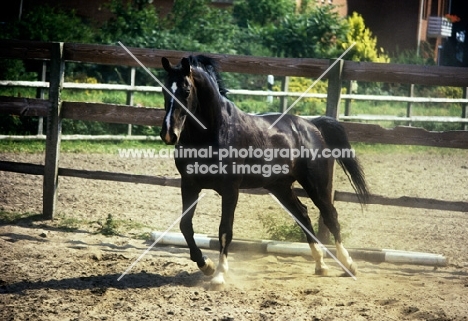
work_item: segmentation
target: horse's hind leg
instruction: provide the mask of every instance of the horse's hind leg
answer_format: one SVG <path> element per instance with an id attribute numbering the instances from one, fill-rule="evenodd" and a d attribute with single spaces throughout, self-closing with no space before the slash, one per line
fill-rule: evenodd
<path id="1" fill-rule="evenodd" d="M 191 185 L 185 184 L 182 181 L 182 187 L 181 189 L 182 193 L 183 213 L 185 213 L 181 220 L 180 225 L 180 229 L 189 247 L 190 251 L 190 257 L 192 261 L 196 262 L 201 271 L 206 275 L 212 275 L 215 270 L 215 266 L 213 262 L 208 258 L 204 256 L 199 248 L 196 244 L 194 238 L 194 233 L 192 221 L 196 206 L 195 202 L 196 202 L 201 189 L 195 187 Z"/>
<path id="2" fill-rule="evenodd" d="M 310 236 L 310 233 L 315 236 L 311 221 L 308 215 L 306 206 L 302 204 L 292 190 L 290 186 L 275 186 L 271 188 L 268 188 L 275 196 L 288 210 L 308 231 L 304 231 L 308 242 L 311 249 L 312 255 L 316 264 L 315 270 L 315 274 L 320 275 L 326 275 L 328 271 L 328 268 L 324 262 L 323 257 L 323 252 L 314 238 Z"/>
<path id="3" fill-rule="evenodd" d="M 333 235 L 335 240 L 337 258 L 346 269 L 354 275 L 357 273 L 357 266 L 353 261 L 348 252 L 342 244 L 340 225 L 338 221 L 338 215 L 336 209 L 333 205 L 332 200 L 331 185 L 327 175 L 327 171 L 317 171 L 317 175 L 313 176 L 309 175 L 306 179 L 301 180 L 300 183 L 319 210 L 324 223 Z"/>

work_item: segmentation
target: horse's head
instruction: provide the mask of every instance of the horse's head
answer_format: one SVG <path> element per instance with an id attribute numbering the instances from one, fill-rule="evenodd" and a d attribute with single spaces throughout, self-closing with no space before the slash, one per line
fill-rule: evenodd
<path id="1" fill-rule="evenodd" d="M 165 86 L 170 93 L 164 90 L 165 108 L 166 113 L 164 119 L 160 135 L 163 141 L 167 144 L 176 144 L 178 141 L 183 130 L 188 112 L 194 113 L 197 104 L 196 99 L 195 89 L 192 76 L 192 68 L 188 58 L 183 58 L 180 64 L 176 66 L 172 65 L 167 58 L 162 57 L 162 65 L 167 72 L 167 76 Z"/>
<path id="2" fill-rule="evenodd" d="M 166 80 L 164 93 L 166 114 L 164 118 L 163 124 L 160 136 L 166 144 L 177 144 L 183 129 L 187 126 L 186 117 L 190 117 L 200 125 L 202 129 L 207 129 L 204 125 L 212 125 L 215 118 L 216 108 L 219 107 L 220 96 L 226 96 L 227 91 L 218 72 L 217 63 L 214 59 L 203 55 L 199 55 L 181 59 L 183 60 L 176 66 L 171 65 L 167 58 L 162 58 L 162 65 L 168 74 Z M 198 107 L 203 105 L 203 109 Z"/>

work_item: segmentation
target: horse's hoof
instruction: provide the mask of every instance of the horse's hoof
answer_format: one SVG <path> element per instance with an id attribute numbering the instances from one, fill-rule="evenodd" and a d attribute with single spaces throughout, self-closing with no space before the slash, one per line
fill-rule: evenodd
<path id="1" fill-rule="evenodd" d="M 329 269 L 327 268 L 317 268 L 319 269 L 315 269 L 315 275 L 322 276 L 328 276 L 328 273 Z"/>
<path id="2" fill-rule="evenodd" d="M 347 269 L 347 270 L 342 269 L 344 271 L 342 275 L 344 277 L 352 277 L 354 278 L 357 274 L 358 270 L 357 269 L 357 265 L 354 261 Z"/>
<path id="3" fill-rule="evenodd" d="M 216 283 L 210 283 L 209 290 L 212 291 L 220 291 L 224 290 L 225 286 L 225 283 L 218 284 Z"/>
<path id="4" fill-rule="evenodd" d="M 225 282 L 223 274 L 219 273 L 221 274 L 218 274 L 214 277 L 212 279 L 210 283 L 210 290 L 219 291 L 223 289 L 225 284 Z"/>
<path id="5" fill-rule="evenodd" d="M 208 276 L 213 275 L 213 274 L 215 271 L 215 265 L 211 259 L 207 258 L 205 260 L 205 265 L 201 267 L 200 268 L 204 275 Z"/>
<path id="6" fill-rule="evenodd" d="M 358 272 L 357 264 L 354 261 L 349 267 L 348 269 L 350 273 L 351 271 L 352 276 L 356 276 Z"/>

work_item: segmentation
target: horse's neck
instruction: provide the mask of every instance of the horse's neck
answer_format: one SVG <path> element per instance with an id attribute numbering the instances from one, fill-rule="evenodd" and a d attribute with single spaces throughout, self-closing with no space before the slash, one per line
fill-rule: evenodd
<path id="1" fill-rule="evenodd" d="M 209 77 L 208 75 L 198 73 L 194 76 L 196 84 L 195 85 L 197 93 L 197 106 L 194 115 L 197 120 L 190 117 L 187 120 L 186 125 L 181 137 L 181 143 L 188 145 L 195 145 L 212 144 L 216 143 L 217 135 L 223 118 L 222 111 L 224 99 L 220 95 L 217 87 Z M 206 129 L 202 128 L 201 123 Z"/>
<path id="2" fill-rule="evenodd" d="M 219 89 L 215 81 L 206 74 L 200 74 L 196 76 L 196 81 L 198 105 L 195 115 L 206 128 L 204 129 L 193 119 L 191 119 L 188 128 L 185 129 L 184 142 L 190 145 L 217 144 L 228 139 L 234 127 L 243 122 L 246 115 L 231 102 L 219 93 Z"/>
<path id="3" fill-rule="evenodd" d="M 232 102 L 223 97 L 219 97 L 219 101 L 205 100 L 199 101 L 198 110 L 204 109 L 203 113 L 196 112 L 195 116 L 207 129 L 203 129 L 201 125 L 191 118 L 187 119 L 188 123 L 182 134 L 183 134 L 183 138 L 181 142 L 188 146 L 202 146 L 208 144 L 216 146 L 226 141 L 231 134 L 232 130 L 240 124 L 243 120 L 244 113 L 237 108 Z"/>
<path id="4" fill-rule="evenodd" d="M 216 80 L 212 78 L 206 73 L 202 73 L 197 80 L 197 94 L 199 105 L 198 110 L 202 116 L 208 121 L 207 125 L 216 130 L 216 128 L 222 122 L 223 114 L 223 110 L 226 98 L 219 93 L 219 89 Z"/>

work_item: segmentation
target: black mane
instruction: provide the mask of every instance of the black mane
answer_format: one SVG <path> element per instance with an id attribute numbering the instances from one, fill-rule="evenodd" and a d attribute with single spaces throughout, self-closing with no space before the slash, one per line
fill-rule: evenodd
<path id="1" fill-rule="evenodd" d="M 214 79 L 216 80 L 219 90 L 220 94 L 225 97 L 228 91 L 225 87 L 222 79 L 219 72 L 219 67 L 217 61 L 213 58 L 203 55 L 192 56 L 192 55 L 188 57 L 191 66 L 196 67 L 202 68 L 206 72 Z"/>

